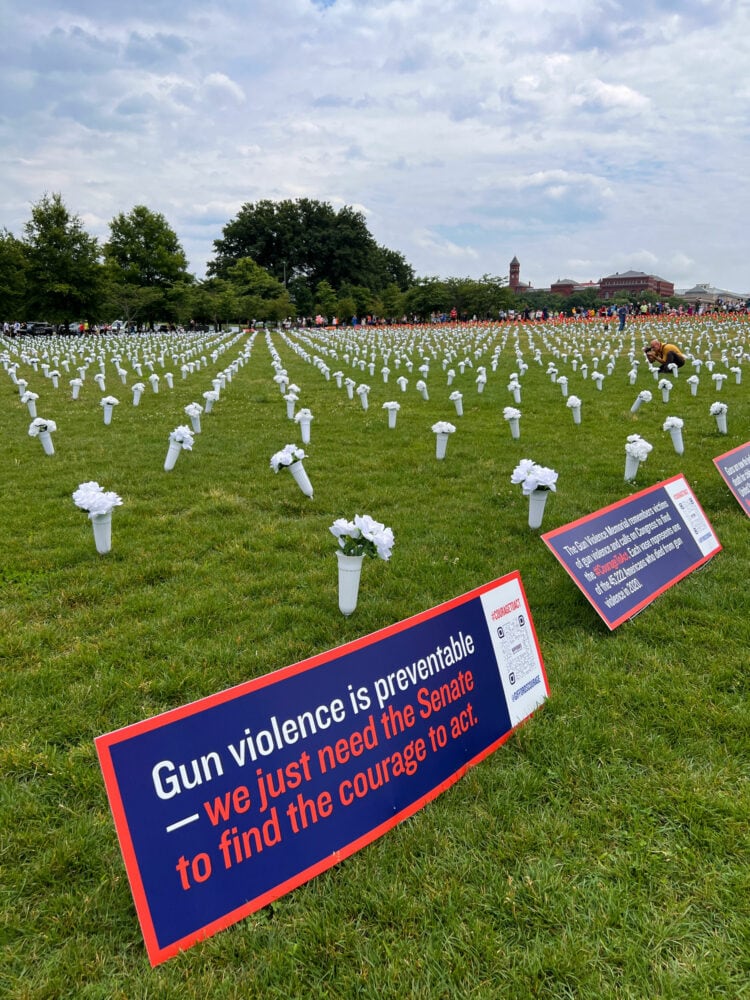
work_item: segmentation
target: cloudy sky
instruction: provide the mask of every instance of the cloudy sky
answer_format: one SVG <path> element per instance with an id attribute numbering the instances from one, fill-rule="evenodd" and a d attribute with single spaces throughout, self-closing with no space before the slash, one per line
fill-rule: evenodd
<path id="1" fill-rule="evenodd" d="M 564 277 L 585 281 L 630 268 L 654 272 L 684 288 L 702 280 L 738 292 L 750 292 L 750 0 L 183 0 L 0 0 L 0 225 L 21 236 L 32 205 L 46 192 L 58 192 L 91 233 L 105 240 L 112 217 L 140 203 L 164 215 L 184 245 L 192 272 L 201 277 L 223 227 L 247 201 L 304 197 L 360 208 L 377 242 L 403 253 L 419 275 L 460 276 L 507 275 L 510 258 L 519 256 L 522 279 L 540 287 Z"/>

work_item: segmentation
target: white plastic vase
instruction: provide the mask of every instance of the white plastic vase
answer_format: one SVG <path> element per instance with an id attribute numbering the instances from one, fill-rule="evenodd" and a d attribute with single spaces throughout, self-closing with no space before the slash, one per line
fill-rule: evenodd
<path id="1" fill-rule="evenodd" d="M 30 398 L 27 402 L 28 411 L 31 418 L 37 418 L 36 401 Z"/>
<path id="2" fill-rule="evenodd" d="M 336 554 L 338 562 L 338 599 L 340 612 L 346 616 L 351 615 L 357 607 L 358 593 L 364 555 L 345 555 L 341 550 L 337 550 Z"/>
<path id="3" fill-rule="evenodd" d="M 346 385 L 346 386 L 348 397 L 351 401 L 353 399 L 354 387 L 353 385 L 349 384 Z"/>
<path id="4" fill-rule="evenodd" d="M 296 400 L 286 400 L 287 418 L 292 420 L 294 417 L 295 406 Z"/>
<path id="5" fill-rule="evenodd" d="M 138 406 L 139 405 L 142 393 L 142 390 L 138 389 L 133 389 L 133 406 Z"/>
<path id="6" fill-rule="evenodd" d="M 548 494 L 548 490 L 537 489 L 529 492 L 529 510 L 528 523 L 530 528 L 537 528 L 541 526 Z"/>
<path id="7" fill-rule="evenodd" d="M 46 454 L 50 455 L 54 454 L 54 447 L 52 442 L 51 433 L 48 431 L 41 431 L 38 435 L 40 441 Z"/>
<path id="8" fill-rule="evenodd" d="M 201 417 L 200 413 L 195 415 L 190 415 L 191 422 L 194 433 L 199 434 L 201 433 Z"/>
<path id="9" fill-rule="evenodd" d="M 93 529 L 94 540 L 97 552 L 101 554 L 105 554 L 111 550 L 111 531 L 112 511 L 104 513 L 95 513 L 89 515 Z"/>
<path id="10" fill-rule="evenodd" d="M 394 408 L 390 408 L 388 411 L 388 425 L 389 429 L 395 429 L 396 425 L 398 411 Z"/>
<path id="11" fill-rule="evenodd" d="M 630 409 L 630 413 L 635 413 L 639 410 L 643 403 L 643 400 L 639 397 L 637 397 Z"/>
<path id="12" fill-rule="evenodd" d="M 207 398 L 205 404 L 205 409 L 204 407 L 206 413 L 211 413 L 212 411 L 214 400 L 210 398 Z"/>
<path id="13" fill-rule="evenodd" d="M 288 467 L 290 472 L 303 494 L 309 498 L 313 498 L 313 489 L 310 480 L 301 460 L 297 460 Z"/>
<path id="14" fill-rule="evenodd" d="M 624 477 L 625 481 L 630 481 L 634 480 L 637 474 L 640 463 L 639 459 L 631 455 L 626 453 L 625 470 Z"/>
<path id="15" fill-rule="evenodd" d="M 72 394 L 72 400 L 78 400 L 81 386 L 78 384 L 74 384 L 71 386 Z"/>
<path id="16" fill-rule="evenodd" d="M 662 399 L 664 403 L 668 403 L 670 395 L 671 389 L 663 388 L 662 391 Z"/>
<path id="17" fill-rule="evenodd" d="M 59 379 L 58 375 L 52 375 L 51 378 L 52 383 L 54 388 L 57 389 L 58 387 L 58 379 Z"/>
<path id="18" fill-rule="evenodd" d="M 580 405 L 575 407 L 571 407 L 571 410 L 573 418 L 573 422 L 576 424 L 581 424 L 581 409 Z"/>
<path id="19" fill-rule="evenodd" d="M 175 465 L 178 457 L 182 449 L 181 443 L 169 441 L 170 442 L 166 458 L 164 464 L 164 471 L 171 471 Z"/>
<path id="20" fill-rule="evenodd" d="M 638 374 L 637 370 L 631 370 L 629 374 L 629 384 L 634 385 L 637 379 L 637 374 Z"/>
<path id="21" fill-rule="evenodd" d="M 669 429 L 675 452 L 679 455 L 682 455 L 684 451 L 684 446 L 682 432 L 682 427 L 674 427 Z"/>
<path id="22" fill-rule="evenodd" d="M 336 382 L 338 388 L 340 389 L 342 386 L 342 379 L 343 375 L 339 374 L 334 375 Z"/>
<path id="23" fill-rule="evenodd" d="M 520 386 L 516 386 L 513 390 L 513 397 L 515 403 L 520 404 L 521 402 L 521 391 Z"/>
<path id="24" fill-rule="evenodd" d="M 105 426 L 111 424 L 113 409 L 113 404 L 105 404 L 103 407 L 103 418 Z"/>
<path id="25" fill-rule="evenodd" d="M 173 389 L 173 373 L 165 373 L 165 380 L 167 384 L 169 389 Z"/>
<path id="26" fill-rule="evenodd" d="M 727 421 L 727 415 L 725 411 L 724 413 L 715 414 L 716 418 L 717 427 L 720 433 L 724 434 L 728 434 Z"/>
<path id="27" fill-rule="evenodd" d="M 696 396 L 697 396 L 698 387 L 698 383 L 696 382 L 694 383 L 690 383 L 690 385 L 691 395 Z"/>
<path id="28" fill-rule="evenodd" d="M 420 392 L 422 397 L 424 401 L 429 401 L 429 397 L 428 390 L 426 387 L 420 390 Z"/>
<path id="29" fill-rule="evenodd" d="M 477 382 L 477 392 L 481 394 L 484 390 L 486 383 L 485 381 L 481 381 Z"/>
<path id="30" fill-rule="evenodd" d="M 511 432 L 512 439 L 520 439 L 520 427 L 519 418 L 513 417 L 508 420 Z"/>
<path id="31" fill-rule="evenodd" d="M 447 445 L 449 434 L 444 432 L 438 432 L 436 435 L 436 458 L 440 460 L 444 458 L 446 453 Z"/>
<path id="32" fill-rule="evenodd" d="M 463 402 L 462 398 L 458 398 L 454 400 L 456 412 L 458 416 L 463 416 Z"/>
<path id="33" fill-rule="evenodd" d="M 310 444 L 310 431 L 311 421 L 308 419 L 301 419 L 299 422 L 302 444 Z"/>
<path id="34" fill-rule="evenodd" d="M 360 393 L 360 399 L 362 408 L 366 411 L 369 405 L 368 398 L 366 393 Z"/>

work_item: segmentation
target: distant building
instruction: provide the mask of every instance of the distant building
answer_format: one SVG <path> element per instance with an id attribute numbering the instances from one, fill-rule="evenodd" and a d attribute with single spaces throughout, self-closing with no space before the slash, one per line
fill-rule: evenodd
<path id="1" fill-rule="evenodd" d="M 750 296 L 732 292 L 714 287 L 707 283 L 700 283 L 687 290 L 679 292 L 680 297 L 697 306 L 712 306 L 716 305 L 731 306 L 744 305 Z"/>
<path id="2" fill-rule="evenodd" d="M 674 284 L 658 276 L 639 271 L 630 270 L 622 273 L 616 273 L 600 279 L 600 281 L 579 282 L 569 278 L 559 279 L 547 289 L 534 289 L 532 285 L 522 283 L 520 279 L 520 262 L 516 256 L 510 261 L 508 287 L 519 294 L 531 291 L 546 291 L 566 298 L 578 292 L 597 291 L 600 299 L 611 299 L 622 293 L 634 298 L 647 291 L 652 291 L 660 300 L 675 296 Z M 709 286 L 696 286 L 697 289 L 705 290 Z M 732 293 L 718 293 L 726 296 Z"/>
<path id="3" fill-rule="evenodd" d="M 578 292 L 591 291 L 589 290 L 599 291 L 600 286 L 598 282 L 578 282 L 572 279 L 559 279 L 549 287 L 550 293 L 564 297 L 568 297 Z"/>
<path id="4" fill-rule="evenodd" d="M 523 293 L 533 290 L 532 285 L 520 283 L 520 263 L 515 255 L 509 264 L 509 275 L 508 286 L 514 293 Z"/>
<path id="5" fill-rule="evenodd" d="M 605 299 L 610 299 L 619 294 L 624 293 L 636 296 L 646 291 L 652 291 L 660 298 L 667 298 L 674 295 L 674 284 L 657 276 L 638 271 L 631 270 L 621 273 L 616 273 L 601 279 L 599 283 L 599 297 Z"/>

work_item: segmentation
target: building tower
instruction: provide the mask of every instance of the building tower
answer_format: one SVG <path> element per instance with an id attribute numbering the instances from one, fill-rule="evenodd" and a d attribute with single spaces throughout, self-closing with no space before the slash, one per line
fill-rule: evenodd
<path id="1" fill-rule="evenodd" d="M 520 285 L 520 263 L 515 255 L 509 264 L 509 286 L 513 291 L 517 291 Z"/>

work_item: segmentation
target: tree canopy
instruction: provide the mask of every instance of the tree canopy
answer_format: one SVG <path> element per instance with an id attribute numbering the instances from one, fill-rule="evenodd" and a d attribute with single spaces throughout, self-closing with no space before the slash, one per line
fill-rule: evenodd
<path id="1" fill-rule="evenodd" d="M 95 307 L 100 288 L 100 252 L 97 240 L 86 233 L 79 217 L 70 214 L 58 192 L 51 195 L 46 194 L 32 208 L 32 216 L 25 226 L 25 252 L 27 264 L 27 307 L 41 318 L 56 322 L 69 322 L 76 318 L 87 317 Z"/>
<path id="2" fill-rule="evenodd" d="M 187 260 L 176 234 L 162 214 L 150 210 L 142 205 L 137 205 L 127 214 L 121 213 L 114 217 L 110 224 L 110 238 L 104 246 L 105 259 L 117 279 L 127 283 L 148 287 L 169 288 L 176 282 L 193 280 L 187 271 Z"/>
<path id="3" fill-rule="evenodd" d="M 363 214 L 348 205 L 337 211 L 328 203 L 303 198 L 277 202 L 266 200 L 245 204 L 236 217 L 224 227 L 222 237 L 214 241 L 215 259 L 208 264 L 209 273 L 226 278 L 231 267 L 240 259 L 250 257 L 284 285 L 303 279 L 311 293 L 322 281 L 326 281 L 337 291 L 345 284 L 361 286 L 378 292 L 394 282 L 403 291 L 414 281 L 413 271 L 401 253 L 379 246 L 369 231 Z"/>

